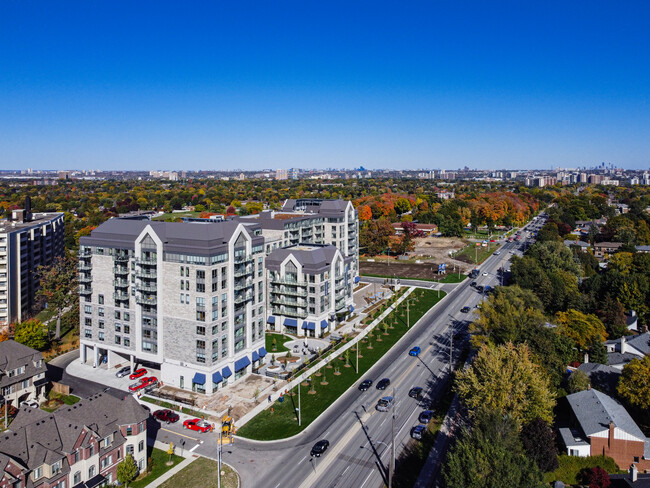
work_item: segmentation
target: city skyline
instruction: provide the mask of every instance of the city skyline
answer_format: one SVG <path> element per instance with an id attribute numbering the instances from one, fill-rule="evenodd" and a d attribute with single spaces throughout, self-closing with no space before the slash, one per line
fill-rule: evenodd
<path id="1" fill-rule="evenodd" d="M 0 26 L 2 72 L 0 79 L 0 166 L 4 169 L 174 169 L 205 170 L 289 168 L 446 169 L 546 169 L 598 166 L 602 161 L 627 169 L 647 169 L 650 165 L 648 94 L 650 45 L 650 7 L 641 1 L 616 6 L 597 1 L 588 8 L 555 2 L 538 7 L 510 2 L 431 6 L 421 1 L 399 11 L 382 2 L 365 5 L 291 3 L 281 7 L 259 4 L 206 6 L 197 4 L 178 11 L 171 2 L 131 5 L 121 2 L 91 5 L 5 4 Z"/>

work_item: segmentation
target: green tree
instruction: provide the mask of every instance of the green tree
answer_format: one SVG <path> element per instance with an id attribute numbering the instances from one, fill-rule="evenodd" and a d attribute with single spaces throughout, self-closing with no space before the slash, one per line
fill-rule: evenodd
<path id="1" fill-rule="evenodd" d="M 566 312 L 558 312 L 555 317 L 559 332 L 572 340 L 580 350 L 585 351 L 595 341 L 605 342 L 607 336 L 605 328 L 603 324 L 598 317 L 592 314 L 587 314 L 574 310 L 569 310 Z"/>
<path id="2" fill-rule="evenodd" d="M 395 212 L 399 215 L 401 215 L 405 213 L 410 211 L 412 207 L 410 202 L 408 199 L 401 197 L 395 202 L 394 206 Z"/>
<path id="3" fill-rule="evenodd" d="M 521 442 L 518 437 L 518 425 L 512 418 L 499 412 L 493 412 L 488 415 L 481 415 L 472 430 L 464 429 L 460 439 L 450 451 L 443 466 L 442 475 L 444 486 L 450 488 L 500 488 L 506 486 L 525 488 L 540 488 L 544 486 L 541 473 L 531 458 L 525 454 Z"/>
<path id="4" fill-rule="evenodd" d="M 55 310 L 57 315 L 55 337 L 57 340 L 60 336 L 61 328 L 61 317 L 67 308 L 78 308 L 78 298 L 77 261 L 73 256 L 69 255 L 65 257 L 58 257 L 49 267 L 39 266 L 37 272 L 40 278 L 40 288 L 37 293 L 37 296 Z"/>
<path id="5" fill-rule="evenodd" d="M 15 331 L 14 340 L 20 343 L 37 350 L 43 350 L 48 347 L 49 343 L 47 334 L 44 325 L 37 319 L 31 319 L 17 325 Z"/>
<path id="6" fill-rule="evenodd" d="M 544 269 L 552 271 L 559 270 L 566 271 L 576 276 L 580 276 L 581 270 L 580 263 L 575 259 L 572 251 L 561 242 L 555 241 L 549 241 L 547 242 L 538 242 L 531 247 L 527 255 L 537 260 Z"/>
<path id="7" fill-rule="evenodd" d="M 476 414 L 488 410 L 497 410 L 509 415 L 518 422 L 528 422 L 538 417 L 549 422 L 552 422 L 552 410 L 555 403 L 554 396 L 550 390 L 548 378 L 545 371 L 531 360 L 529 349 L 526 344 L 515 345 L 508 343 L 500 346 L 485 345 L 481 347 L 476 358 L 471 366 L 457 373 L 456 382 L 456 389 L 459 395 L 472 414 Z"/>
<path id="8" fill-rule="evenodd" d="M 136 478 L 138 471 L 137 465 L 132 455 L 131 454 L 127 454 L 122 461 L 118 464 L 117 469 L 117 480 L 128 488 L 129 484 Z"/>
<path id="9" fill-rule="evenodd" d="M 645 356 L 641 359 L 634 359 L 624 367 L 618 386 L 618 393 L 624 398 L 632 404 L 646 410 L 650 410 L 650 381 L 647 380 L 650 378 L 650 356 Z"/>
<path id="10" fill-rule="evenodd" d="M 548 423 L 538 418 L 523 426 L 520 436 L 525 451 L 530 459 L 534 460 L 538 468 L 543 472 L 548 472 L 553 471 L 559 467 L 555 442 L 555 435 L 552 429 Z"/>
<path id="11" fill-rule="evenodd" d="M 587 374 L 580 370 L 576 370 L 572 372 L 567 381 L 567 391 L 570 393 L 575 393 L 586 390 L 589 386 L 590 382 L 589 378 Z"/>

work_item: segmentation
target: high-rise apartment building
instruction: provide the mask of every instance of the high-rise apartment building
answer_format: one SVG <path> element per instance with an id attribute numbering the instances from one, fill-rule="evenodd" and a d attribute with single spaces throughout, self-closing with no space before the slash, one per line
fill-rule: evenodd
<path id="1" fill-rule="evenodd" d="M 164 384 L 203 393 L 212 393 L 219 387 L 237 380 L 258 366 L 264 354 L 265 299 L 264 280 L 264 242 L 260 226 L 253 223 L 246 225 L 236 221 L 216 222 L 211 221 L 174 223 L 126 219 L 110 219 L 79 241 L 81 361 L 97 367 L 105 357 L 109 367 L 122 363 L 149 362 L 159 366 Z"/>
<path id="2" fill-rule="evenodd" d="M 29 197 L 27 198 L 25 208 L 12 211 L 11 219 L 0 219 L 0 327 L 4 324 L 23 321 L 29 316 L 36 303 L 36 293 L 39 288 L 39 280 L 36 270 L 39 265 L 49 266 L 57 257 L 64 256 L 64 213 L 31 213 Z"/>

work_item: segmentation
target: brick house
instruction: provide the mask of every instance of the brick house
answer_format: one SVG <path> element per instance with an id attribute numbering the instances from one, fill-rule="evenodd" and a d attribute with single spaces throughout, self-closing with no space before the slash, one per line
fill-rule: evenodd
<path id="1" fill-rule="evenodd" d="M 594 389 L 589 389 L 574 394 L 568 395 L 566 399 L 572 411 L 572 422 L 570 426 L 559 429 L 567 454 L 580 457 L 605 455 L 613 458 L 620 469 L 627 469 L 634 463 L 640 472 L 650 471 L 650 441 L 643 433 L 622 405 L 607 395 Z"/>
<path id="2" fill-rule="evenodd" d="M 46 380 L 45 375 L 46 367 L 41 353 L 31 348 L 12 340 L 0 342 L 0 394 L 5 397 L 8 405 L 19 406 L 20 402 L 33 400 L 40 401 L 44 400 Z"/>
<path id="3" fill-rule="evenodd" d="M 127 453 L 131 453 L 140 471 L 147 468 L 146 421 L 149 414 L 131 395 L 122 400 L 110 395 L 100 393 L 69 406 L 64 406 L 53 413 L 27 407 L 21 408 L 8 430 L 0 435 L 0 467 L 3 471 L 0 480 L 0 488 L 74 488 L 78 487 L 91 488 L 116 482 L 117 466 Z"/>

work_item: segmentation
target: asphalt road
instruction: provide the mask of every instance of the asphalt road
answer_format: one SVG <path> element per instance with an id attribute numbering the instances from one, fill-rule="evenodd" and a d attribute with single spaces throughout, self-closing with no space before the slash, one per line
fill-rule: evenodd
<path id="1" fill-rule="evenodd" d="M 461 313 L 460 309 L 465 306 L 473 308 L 485 297 L 468 285 L 471 281 L 494 286 L 498 284 L 497 270 L 502 266 L 507 269 L 511 251 L 519 247 L 519 243 L 503 243 L 499 255 L 488 258 L 480 268 L 487 276 L 480 275 L 476 280 L 467 280 L 456 286 L 442 302 L 431 310 L 361 379 L 370 378 L 375 382 L 384 377 L 390 378 L 391 384 L 387 391 L 381 392 L 373 387 L 366 392 L 361 392 L 354 386 L 302 433 L 290 439 L 271 442 L 259 442 L 236 438 L 234 446 L 224 446 L 223 460 L 240 472 L 243 488 L 261 486 L 275 488 L 284 486 L 317 487 L 349 487 L 362 488 L 383 486 L 386 482 L 391 439 L 391 414 L 376 411 L 374 407 L 380 397 L 394 394 L 396 399 L 394 427 L 397 457 L 410 440 L 410 429 L 418 424 L 417 417 L 427 404 L 434 399 L 442 386 L 449 369 L 450 338 L 455 331 L 466 330 L 473 313 Z M 200 434 L 182 429 L 182 419 L 178 424 L 164 425 L 157 432 L 157 440 L 174 443 L 203 456 L 216 458 L 217 438 L 215 434 Z M 321 458 L 311 458 L 310 453 L 311 448 L 318 439 L 329 439 L 330 447 Z M 422 386 L 427 393 L 425 400 L 420 402 L 408 397 L 408 390 L 415 385 Z M 413 345 L 419 345 L 423 351 L 418 359 L 407 355 Z M 454 355 L 459 355 L 459 346 L 454 344 Z"/>

